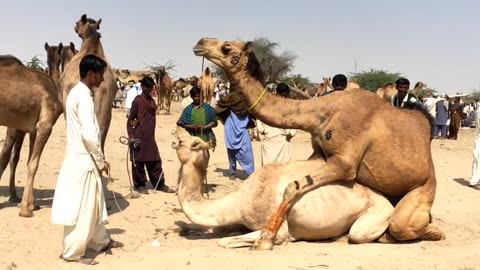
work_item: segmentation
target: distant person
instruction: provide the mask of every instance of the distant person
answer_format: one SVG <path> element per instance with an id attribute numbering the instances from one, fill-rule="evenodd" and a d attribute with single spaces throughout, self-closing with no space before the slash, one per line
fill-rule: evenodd
<path id="1" fill-rule="evenodd" d="M 142 94 L 142 88 L 138 89 L 136 85 L 134 80 L 130 80 L 132 81 L 129 81 L 128 89 L 126 91 L 126 95 L 125 108 L 127 119 L 129 116 L 133 101 L 137 96 Z"/>
<path id="2" fill-rule="evenodd" d="M 447 123 L 449 118 L 448 105 L 448 101 L 447 101 L 442 97 L 440 98 L 435 100 L 435 112 L 434 125 L 435 123 L 434 130 L 434 138 L 437 139 L 440 131 L 441 135 L 440 139 L 446 139 L 447 137 Z"/>
<path id="3" fill-rule="evenodd" d="M 472 170 L 472 174 L 469 183 L 470 186 L 475 189 L 480 190 L 480 118 L 478 117 L 477 116 L 475 126 L 476 124 L 476 129 L 474 135 L 474 147 L 473 151 Z M 478 112 L 478 107 L 477 110 Z"/>
<path id="4" fill-rule="evenodd" d="M 410 87 L 410 83 L 408 79 L 404 78 L 399 78 L 396 82 L 396 88 L 398 92 L 394 95 L 393 95 L 391 100 L 391 104 L 397 108 L 404 107 L 407 102 L 413 103 L 417 102 L 417 98 L 412 94 L 408 93 L 409 87 Z"/>
<path id="5" fill-rule="evenodd" d="M 458 134 L 461 124 L 462 114 L 463 110 L 462 109 L 462 105 L 460 104 L 460 100 L 459 96 L 454 98 L 454 102 L 455 103 L 450 106 L 450 116 L 451 114 L 450 120 L 451 118 L 450 124 L 450 128 L 451 134 L 449 134 L 449 138 L 455 140 L 457 140 L 458 136 Z"/>
<path id="6" fill-rule="evenodd" d="M 262 136 L 261 151 L 261 162 L 262 166 L 272 163 L 285 163 L 290 161 L 292 157 L 292 147 L 290 141 L 296 135 L 296 130 L 292 129 L 285 129 L 273 127 L 267 125 L 259 120 L 257 120 L 257 129 Z M 276 94 L 284 98 L 289 98 L 290 92 L 289 86 L 281 82 L 276 89 Z"/>
<path id="7" fill-rule="evenodd" d="M 341 91 L 347 88 L 348 80 L 346 76 L 342 74 L 336 74 L 332 79 L 332 84 L 333 90 L 325 92 L 320 96 L 324 96 L 334 92 L 335 91 Z"/>

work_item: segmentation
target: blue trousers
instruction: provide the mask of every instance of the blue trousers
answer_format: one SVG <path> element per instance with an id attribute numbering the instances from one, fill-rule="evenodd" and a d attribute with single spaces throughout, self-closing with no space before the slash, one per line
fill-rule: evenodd
<path id="1" fill-rule="evenodd" d="M 250 175 L 254 172 L 255 168 L 254 167 L 254 159 L 253 152 L 251 148 L 243 149 L 231 149 L 227 148 L 227 152 L 229 160 L 229 165 L 230 173 L 231 175 L 235 174 L 237 169 L 236 164 L 238 160 L 238 162 L 248 175 Z"/>

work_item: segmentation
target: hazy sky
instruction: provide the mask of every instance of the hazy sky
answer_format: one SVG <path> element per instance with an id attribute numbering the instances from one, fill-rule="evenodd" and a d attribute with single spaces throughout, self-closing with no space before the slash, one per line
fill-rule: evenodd
<path id="1" fill-rule="evenodd" d="M 81 41 L 73 30 L 75 22 L 85 13 L 90 17 L 96 19 L 102 18 L 101 28 L 102 42 L 109 62 L 115 67 L 134 69 L 145 69 L 145 64 L 164 63 L 171 59 L 178 65 L 173 77 L 200 75 L 202 59 L 193 55 L 192 48 L 201 37 L 214 37 L 226 40 L 238 39 L 251 40 L 257 37 L 266 37 L 280 44 L 279 51 L 290 51 L 298 55 L 293 72 L 302 74 L 314 81 L 320 81 L 323 76 L 332 76 L 338 73 L 349 74 L 354 71 L 356 58 L 358 71 L 374 68 L 403 73 L 413 83 L 420 80 L 442 93 L 469 92 L 473 89 L 480 89 L 480 14 L 480 1 L 389 0 L 379 1 L 364 0 L 310 1 L 253 1 L 249 0 L 233 1 L 129 0 L 108 1 L 104 0 L 63 1 L 51 0 L 12 1 L 0 0 L 2 8 L 0 35 L 3 41 L 0 47 L 0 54 L 12 54 L 22 60 L 28 60 L 37 54 L 41 59 L 46 60 L 44 44 L 56 45 L 60 42 L 67 44 L 72 40 L 79 49 Z"/>

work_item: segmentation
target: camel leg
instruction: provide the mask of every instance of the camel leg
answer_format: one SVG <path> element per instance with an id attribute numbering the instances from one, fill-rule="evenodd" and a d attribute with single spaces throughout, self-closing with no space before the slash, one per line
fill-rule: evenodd
<path id="1" fill-rule="evenodd" d="M 396 206 L 389 223 L 389 232 L 397 241 L 405 241 L 417 239 L 422 240 L 430 240 L 434 241 L 443 240 L 447 237 L 436 225 L 430 223 L 430 212 L 434 200 L 436 184 L 435 176 L 433 174 L 430 178 L 423 186 L 413 189 L 402 198 Z"/>
<path id="2" fill-rule="evenodd" d="M 165 99 L 165 105 L 166 113 L 164 114 L 170 114 L 171 98 L 171 93 L 169 96 L 168 93 Z"/>
<path id="3" fill-rule="evenodd" d="M 326 164 L 317 160 L 312 160 L 311 165 L 319 168 L 313 170 L 319 173 L 315 175 L 308 175 L 298 181 L 294 181 L 288 184 L 284 192 L 282 201 L 276 212 L 262 232 L 260 237 L 251 248 L 257 250 L 270 249 L 274 246 L 272 243 L 287 213 L 291 208 L 296 200 L 297 200 L 310 191 L 326 184 L 341 180 L 353 180 L 356 176 L 356 171 L 355 166 L 339 158 L 332 158 Z"/>
<path id="4" fill-rule="evenodd" d="M 13 147 L 13 152 L 10 157 L 10 179 L 9 183 L 10 189 L 10 195 L 9 202 L 13 202 L 17 203 L 21 201 L 18 197 L 16 193 L 15 181 L 16 169 L 18 165 L 22 146 L 26 133 L 21 131 L 17 130 L 15 134 L 15 141 Z"/>
<path id="5" fill-rule="evenodd" d="M 348 237 L 350 242 L 359 244 L 371 242 L 379 238 L 388 229 L 389 221 L 394 209 L 393 207 L 385 198 L 381 197 L 372 204 L 354 223 L 350 229 Z"/>
<path id="6" fill-rule="evenodd" d="M 15 142 L 15 140 L 16 130 L 12 128 L 7 128 L 6 136 L 2 150 L 0 154 L 0 180 L 3 173 L 9 163 L 12 154 L 12 150 L 14 146 Z M 9 202 L 11 198 L 11 200 L 15 200 L 15 197 L 17 197 L 16 192 L 15 184 L 13 181 L 13 187 L 10 181 L 10 197 Z M 12 192 L 13 189 L 13 194 Z"/>
<path id="7" fill-rule="evenodd" d="M 19 213 L 20 217 L 32 217 L 33 213 L 32 211 L 36 209 L 34 202 L 33 186 L 34 182 L 34 178 L 37 171 L 41 155 L 44 148 L 47 142 L 52 130 L 52 122 L 43 121 L 38 123 L 37 124 L 37 132 L 34 138 L 34 142 L 33 149 L 31 153 L 31 157 L 28 163 L 27 181 L 25 186 Z"/>
<path id="8" fill-rule="evenodd" d="M 257 238 L 261 235 L 261 230 L 258 230 L 253 232 L 242 235 L 230 237 L 225 237 L 220 239 L 217 244 L 221 247 L 232 249 L 233 248 L 248 247 L 252 246 L 252 245 Z"/>
<path id="9" fill-rule="evenodd" d="M 233 249 L 231 248 L 249 247 L 253 247 L 256 241 L 260 237 L 262 232 L 260 229 L 256 231 L 252 232 L 242 235 L 229 237 L 225 237 L 220 239 L 217 244 L 222 247 Z M 284 244 L 289 241 L 295 241 L 289 234 L 288 226 L 288 222 L 285 220 L 279 230 L 275 239 L 275 245 L 279 245 Z"/>

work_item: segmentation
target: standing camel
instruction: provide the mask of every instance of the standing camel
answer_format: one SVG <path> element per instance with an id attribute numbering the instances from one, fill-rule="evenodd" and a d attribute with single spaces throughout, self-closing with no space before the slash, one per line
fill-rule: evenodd
<path id="1" fill-rule="evenodd" d="M 10 201 L 19 201 L 15 189 L 14 178 L 22 143 L 26 133 L 30 133 L 29 155 L 27 165 L 27 178 L 21 203 L 19 215 L 23 217 L 33 217 L 33 210 L 37 209 L 34 200 L 33 188 L 35 175 L 38 168 L 40 157 L 54 125 L 62 112 L 61 96 L 57 86 L 53 79 L 43 72 L 27 68 L 16 58 L 12 56 L 0 56 L 0 124 L 8 127 L 6 139 L 0 157 L 0 176 L 2 175 L 11 157 L 10 194 Z M 14 154 L 10 154 L 14 147 Z"/>
<path id="2" fill-rule="evenodd" d="M 208 67 L 203 71 L 202 77 L 199 80 L 198 84 L 201 91 L 201 97 L 203 102 L 207 103 L 211 103 L 214 91 L 214 83 L 213 79 L 214 75 L 210 70 Z"/>
<path id="3" fill-rule="evenodd" d="M 157 80 L 157 114 L 160 110 L 165 109 L 167 114 L 171 113 L 170 112 L 171 101 L 171 97 L 173 85 L 172 81 L 167 72 L 165 67 L 163 66 L 159 68 L 155 75 Z"/>
<path id="4" fill-rule="evenodd" d="M 21 149 L 26 133 L 24 131 L 15 129 L 11 127 L 7 127 L 6 135 L 7 139 L 3 146 L 2 151 L 0 154 L 0 160 L 3 160 L 0 164 L 0 178 L 3 173 L 7 165 L 10 164 L 10 172 L 9 187 L 10 193 L 9 202 L 21 202 L 16 193 L 15 180 L 16 169 L 20 158 Z M 55 83 L 58 83 L 60 75 L 59 67 L 60 63 L 60 54 L 63 48 L 63 44 L 61 43 L 57 46 L 50 46 L 45 42 L 45 49 L 47 53 L 47 61 L 48 73 Z M 30 153 L 33 149 L 29 149 Z"/>
<path id="5" fill-rule="evenodd" d="M 220 246 L 228 248 L 251 246 L 268 222 L 268 217 L 274 215 L 276 206 L 282 201 L 281 191 L 294 179 L 314 172 L 322 163 L 314 160 L 304 161 L 294 161 L 284 164 L 269 164 L 257 170 L 242 183 L 238 189 L 220 198 L 213 200 L 204 199 L 202 195 L 202 183 L 206 176 L 206 170 L 209 156 L 208 150 L 212 146 L 197 137 L 191 136 L 182 128 L 177 128 L 176 134 L 178 141 L 171 145 L 176 149 L 181 165 L 179 177 L 178 199 L 182 209 L 189 220 L 196 224 L 207 227 L 217 227 L 229 225 L 243 225 L 254 232 L 238 236 L 223 238 L 218 242 Z M 333 184 L 323 186 L 305 195 L 293 206 L 275 240 L 275 244 L 279 244 L 301 240 L 318 240 L 331 238 L 349 232 L 349 240 L 355 243 L 364 243 L 374 241 L 384 233 L 388 226 L 389 217 L 393 211 L 393 207 L 385 197 L 370 189 L 354 182 L 340 181 Z"/>
<path id="6" fill-rule="evenodd" d="M 94 54 L 107 62 L 107 66 L 104 73 L 104 80 L 95 92 L 94 99 L 94 107 L 101 134 L 101 140 L 102 152 L 104 149 L 105 141 L 110 125 L 112 114 L 112 105 L 117 90 L 115 77 L 111 67 L 107 60 L 100 40 L 101 36 L 97 31 L 100 27 L 101 19 L 97 21 L 88 17 L 85 13 L 77 23 L 76 21 L 75 31 L 83 41 L 79 52 L 75 54 L 66 67 L 61 77 L 60 84 L 60 88 L 63 93 L 63 101 L 64 107 L 67 96 L 70 91 L 80 80 L 79 71 L 79 65 L 81 60 L 85 55 Z"/>
<path id="7" fill-rule="evenodd" d="M 71 60 L 76 53 L 78 53 L 78 50 L 75 49 L 75 46 L 71 41 L 69 46 L 63 46 L 60 55 L 60 70 L 62 74 L 65 70 L 65 68 Z"/>
<path id="8" fill-rule="evenodd" d="M 385 195 L 399 200 L 390 219 L 388 232 L 383 238 L 401 241 L 417 239 L 430 240 L 440 240 L 445 238 L 445 234 L 435 225 L 430 223 L 430 212 L 435 197 L 436 183 L 435 173 L 430 146 L 433 120 L 426 111 L 396 108 L 384 102 L 374 94 L 361 89 L 349 89 L 318 98 L 301 101 L 281 98 L 265 91 L 263 74 L 258 61 L 252 51 L 252 42 L 226 41 L 209 38 L 202 38 L 193 49 L 196 55 L 205 57 L 224 70 L 234 88 L 242 94 L 247 106 L 255 117 L 266 124 L 276 127 L 304 130 L 311 133 L 314 152 L 311 158 L 319 159 L 320 169 L 300 179 L 296 179 L 287 186 L 277 212 L 270 220 L 255 245 L 256 249 L 270 249 L 273 245 L 273 240 L 285 216 L 295 201 L 308 192 L 319 187 L 339 180 L 356 181 Z M 408 152 L 408 159 L 404 158 Z"/>

